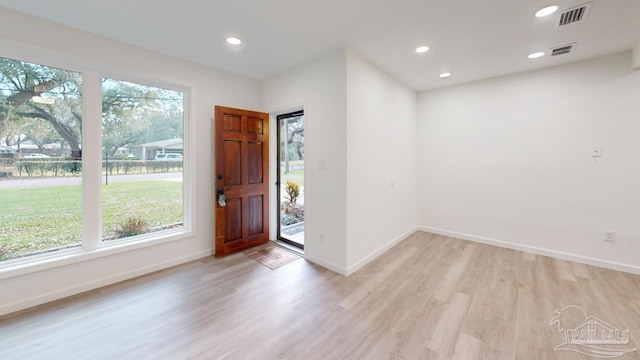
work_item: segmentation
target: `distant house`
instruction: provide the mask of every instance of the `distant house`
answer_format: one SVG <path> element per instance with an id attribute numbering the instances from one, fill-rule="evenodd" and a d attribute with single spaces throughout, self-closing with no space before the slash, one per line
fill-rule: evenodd
<path id="1" fill-rule="evenodd" d="M 130 152 L 128 148 L 124 147 L 119 147 L 115 152 L 113 155 L 114 156 L 120 156 L 124 157 L 125 156 L 130 155 Z"/>
<path id="2" fill-rule="evenodd" d="M 183 139 L 168 139 L 142 144 L 136 146 L 136 154 L 139 159 L 146 160 L 155 159 L 155 155 L 158 153 L 183 153 Z"/>
<path id="3" fill-rule="evenodd" d="M 51 156 L 56 157 L 65 155 L 70 155 L 71 153 L 71 148 L 65 141 L 61 147 L 61 143 L 57 142 L 59 143 L 51 143 L 43 145 L 43 150 L 45 154 Z"/>
<path id="4" fill-rule="evenodd" d="M 0 145 L 0 153 L 4 154 L 9 153 L 14 153 L 17 151 L 13 148 L 8 146 L 2 145 Z"/>
<path id="5" fill-rule="evenodd" d="M 71 154 L 71 149 L 69 145 L 64 141 L 62 146 L 60 142 L 44 144 L 41 150 L 32 140 L 24 140 L 18 144 L 11 146 L 14 152 L 18 153 L 24 156 L 34 153 L 42 153 L 49 156 L 54 157 L 60 157 L 67 156 Z"/>
<path id="6" fill-rule="evenodd" d="M 18 144 L 12 146 L 12 147 L 15 151 L 16 152 L 22 155 L 27 155 L 33 153 L 39 153 L 40 151 L 39 147 L 36 145 L 30 140 L 26 140 L 24 141 L 23 141 Z"/>

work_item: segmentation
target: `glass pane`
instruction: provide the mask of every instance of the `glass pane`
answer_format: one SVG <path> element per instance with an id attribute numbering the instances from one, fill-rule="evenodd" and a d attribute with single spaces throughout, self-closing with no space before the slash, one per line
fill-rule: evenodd
<path id="1" fill-rule="evenodd" d="M 81 73 L 4 58 L 0 59 L 0 261 L 49 252 L 79 246 L 81 239 L 82 210 L 81 199 L 81 126 L 82 122 Z"/>
<path id="2" fill-rule="evenodd" d="M 280 237 L 291 242 L 304 245 L 304 116 L 296 116 L 292 117 L 287 117 L 279 120 L 279 135 L 280 165 L 279 163 L 281 187 L 280 192 L 281 196 L 280 201 Z"/>
<path id="3" fill-rule="evenodd" d="M 183 221 L 183 117 L 184 100 L 181 92 L 106 78 L 102 82 L 103 104 L 102 133 L 103 159 L 102 215 L 102 240 L 111 240 L 182 227 Z"/>

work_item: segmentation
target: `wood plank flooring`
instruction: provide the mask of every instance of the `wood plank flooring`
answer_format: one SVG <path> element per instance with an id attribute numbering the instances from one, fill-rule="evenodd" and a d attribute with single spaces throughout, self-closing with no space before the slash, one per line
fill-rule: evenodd
<path id="1" fill-rule="evenodd" d="M 640 348 L 640 276 L 421 232 L 417 232 L 348 279 L 305 261 L 297 261 L 272 271 L 240 253 L 220 259 L 208 258 L 39 307 L 32 310 L 0 318 L 0 359 L 324 359 L 594 359 L 571 351 L 553 351 L 565 339 L 557 328 L 549 325 L 555 310 L 570 305 L 580 305 L 587 313 L 621 329 L 630 329 L 630 343 L 622 348 Z M 626 354 L 622 359 L 640 359 L 640 351 Z"/>

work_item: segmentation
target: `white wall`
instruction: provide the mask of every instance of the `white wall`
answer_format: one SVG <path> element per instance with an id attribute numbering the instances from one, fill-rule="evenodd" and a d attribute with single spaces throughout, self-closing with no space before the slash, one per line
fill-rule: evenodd
<path id="1" fill-rule="evenodd" d="M 349 50 L 347 73 L 347 259 L 348 273 L 352 273 L 413 232 L 417 223 L 417 124 L 416 120 L 417 96 L 415 92 L 355 53 Z"/>
<path id="2" fill-rule="evenodd" d="M 627 52 L 551 68 L 425 92 L 419 95 L 419 222 L 423 229 L 634 272 L 640 272 L 640 156 L 638 137 L 640 133 L 640 72 L 631 72 L 631 53 Z M 605 229 L 617 231 L 616 243 L 603 242 Z M 593 145 L 603 146 L 603 158 L 591 158 Z"/>
<path id="3" fill-rule="evenodd" d="M 308 64 L 268 79 L 263 82 L 263 109 L 273 114 L 296 108 L 305 108 L 305 258 L 342 274 L 346 273 L 346 131 L 346 51 L 339 51 Z M 325 171 L 319 168 L 320 161 L 327 165 Z"/>
<path id="4" fill-rule="evenodd" d="M 42 57 L 79 63 L 84 67 L 152 79 L 172 80 L 182 84 L 192 84 L 193 113 L 191 119 L 194 123 L 192 141 L 195 141 L 195 200 L 196 236 L 151 247 L 31 274 L 0 280 L 0 314 L 17 310 L 165 267 L 208 255 L 212 252 L 214 235 L 213 226 L 214 217 L 212 197 L 213 131 L 212 122 L 214 105 L 259 109 L 261 98 L 259 82 L 190 63 L 51 23 L 0 8 L 0 48 L 37 54 Z"/>

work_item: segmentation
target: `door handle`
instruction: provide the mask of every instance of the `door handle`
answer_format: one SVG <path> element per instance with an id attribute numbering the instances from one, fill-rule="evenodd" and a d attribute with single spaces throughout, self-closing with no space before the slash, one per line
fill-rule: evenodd
<path id="1" fill-rule="evenodd" d="M 217 191 L 217 199 L 219 206 L 224 207 L 226 206 L 226 197 L 224 191 L 224 189 L 220 188 Z"/>

